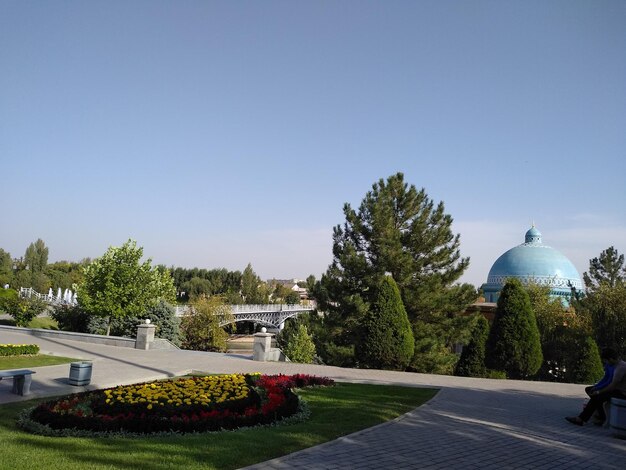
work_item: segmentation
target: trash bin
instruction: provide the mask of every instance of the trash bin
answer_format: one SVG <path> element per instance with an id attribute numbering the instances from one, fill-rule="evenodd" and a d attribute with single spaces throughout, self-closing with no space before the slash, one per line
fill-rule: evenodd
<path id="1" fill-rule="evenodd" d="M 610 414 L 609 419 L 610 428 L 614 437 L 617 437 L 622 439 L 626 439 L 626 400 L 623 399 L 611 398 Z"/>
<path id="2" fill-rule="evenodd" d="M 92 371 L 92 362 L 84 361 L 79 362 L 73 362 L 70 367 L 69 384 L 77 386 L 84 386 L 89 384 L 91 379 Z"/>

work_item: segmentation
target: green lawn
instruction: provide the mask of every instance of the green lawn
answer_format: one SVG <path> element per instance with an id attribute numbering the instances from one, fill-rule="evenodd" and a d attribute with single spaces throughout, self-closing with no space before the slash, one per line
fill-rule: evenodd
<path id="1" fill-rule="evenodd" d="M 49 317 L 37 317 L 32 320 L 27 327 L 32 328 L 47 329 L 58 330 L 58 326 L 57 322 L 53 319 Z M 15 326 L 15 320 L 11 319 L 0 319 L 0 325 Z"/>
<path id="2" fill-rule="evenodd" d="M 33 356 L 4 356 L 0 357 L 0 370 L 37 367 L 55 365 L 79 361 L 76 359 L 58 356 L 53 356 L 41 354 Z"/>
<path id="3" fill-rule="evenodd" d="M 102 469 L 123 468 L 162 469 L 234 469 L 260 462 L 322 443 L 394 418 L 420 405 L 434 396 L 437 390 L 404 387 L 357 384 L 339 384 L 335 387 L 315 388 L 298 391 L 309 405 L 311 416 L 307 421 L 296 424 L 229 432 L 163 437 L 131 438 L 55 438 L 33 435 L 16 428 L 15 421 L 20 410 L 34 405 L 35 401 L 0 405 L 0 441 L 2 445 L 0 456 L 0 469 L 16 469 L 16 459 L 26 458 L 27 469 Z"/>

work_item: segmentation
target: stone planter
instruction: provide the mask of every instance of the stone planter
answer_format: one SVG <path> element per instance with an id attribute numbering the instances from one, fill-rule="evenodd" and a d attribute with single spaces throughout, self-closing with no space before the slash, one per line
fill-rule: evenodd
<path id="1" fill-rule="evenodd" d="M 626 439 L 626 400 L 624 399 L 611 398 L 610 415 L 609 421 L 611 430 L 614 437 L 617 437 L 622 439 Z"/>

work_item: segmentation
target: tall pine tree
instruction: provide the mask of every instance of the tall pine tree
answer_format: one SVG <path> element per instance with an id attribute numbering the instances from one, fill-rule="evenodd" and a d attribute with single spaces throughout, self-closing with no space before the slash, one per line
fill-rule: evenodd
<path id="1" fill-rule="evenodd" d="M 327 331 L 326 344 L 319 349 L 327 362 L 338 365 L 350 365 L 354 363 L 349 352 L 358 339 L 358 327 L 374 299 L 372 295 L 381 279 L 388 272 L 397 284 L 411 324 L 418 347 L 411 363 L 411 368 L 421 372 L 451 372 L 456 359 L 451 350 L 452 344 L 468 337 L 467 319 L 456 315 L 476 299 L 476 292 L 472 285 L 456 283 L 469 264 L 469 259 L 460 257 L 460 238 L 451 231 L 452 217 L 445 213 L 443 202 L 435 205 L 423 189 L 418 190 L 404 182 L 404 174 L 398 173 L 385 180 L 379 180 L 365 196 L 357 212 L 348 204 L 344 205 L 345 224 L 333 228 L 333 262 L 320 282 L 327 297 L 320 307 L 327 312 L 325 327 Z"/>

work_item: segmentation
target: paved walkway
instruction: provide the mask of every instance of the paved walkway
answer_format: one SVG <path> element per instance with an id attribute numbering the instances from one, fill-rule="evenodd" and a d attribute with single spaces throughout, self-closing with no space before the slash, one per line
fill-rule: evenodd
<path id="1" fill-rule="evenodd" d="M 36 337 L 18 332 L 0 329 L 0 343 L 38 343 L 42 352 L 94 361 L 91 389 L 180 375 L 194 370 L 218 373 L 246 372 L 281 373 L 287 374 L 301 372 L 332 377 L 340 381 L 394 384 L 434 387 L 442 389 L 435 398 L 423 406 L 393 421 L 308 449 L 250 467 L 254 469 L 379 469 L 383 468 L 484 469 L 622 469 L 626 467 L 626 441 L 612 438 L 608 429 L 589 425 L 581 428 L 565 422 L 564 416 L 578 413 L 584 401 L 584 387 L 579 385 L 465 378 L 386 371 L 347 369 L 325 366 L 284 363 L 262 363 L 234 355 L 185 351 L 145 351 Z M 69 364 L 37 368 L 31 388 L 33 394 L 26 398 L 10 393 L 10 380 L 0 381 L 0 403 L 74 392 L 78 389 L 67 384 Z"/>

